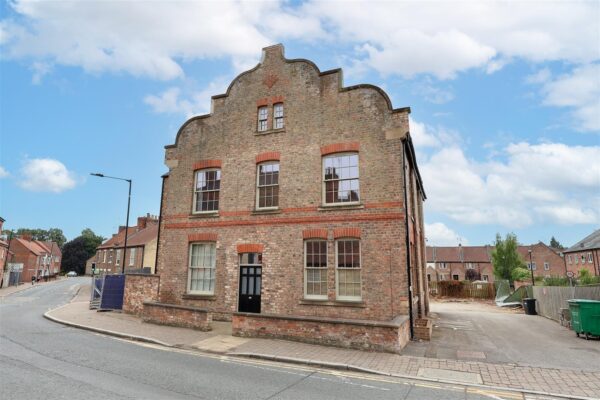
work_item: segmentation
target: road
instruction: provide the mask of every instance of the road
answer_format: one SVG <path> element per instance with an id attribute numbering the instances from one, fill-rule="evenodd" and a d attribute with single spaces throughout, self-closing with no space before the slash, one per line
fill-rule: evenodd
<path id="1" fill-rule="evenodd" d="M 74 278 L 32 288 L 0 299 L 0 396 L 3 400 L 16 399 L 294 399 L 515 399 L 534 399 L 514 392 L 482 391 L 478 388 L 455 385 L 448 385 L 299 366 L 253 360 L 238 359 L 190 352 L 131 342 L 59 325 L 42 318 L 43 313 L 67 302 L 74 296 L 79 285 L 88 282 L 86 278 Z"/>

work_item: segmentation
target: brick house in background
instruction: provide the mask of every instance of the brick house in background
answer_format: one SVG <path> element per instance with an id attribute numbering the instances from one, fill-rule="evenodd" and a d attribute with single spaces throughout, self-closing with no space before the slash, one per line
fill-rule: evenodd
<path id="1" fill-rule="evenodd" d="M 459 246 L 447 247 L 427 246 L 427 277 L 428 281 L 455 280 L 465 280 L 466 274 L 469 269 L 473 269 L 478 272 L 484 281 L 494 282 L 493 266 L 491 257 L 494 246 Z M 538 244 L 518 246 L 518 252 L 530 270 L 529 250 L 532 251 L 532 263 L 535 277 L 558 276 L 565 276 L 564 262 L 561 256 L 554 250 L 540 241 Z"/>
<path id="2" fill-rule="evenodd" d="M 211 114 L 192 118 L 182 126 L 173 145 L 166 146 L 165 162 L 169 169 L 163 180 L 157 271 L 160 276 L 158 303 L 143 307 L 157 310 L 153 318 L 163 323 L 171 321 L 176 308 L 182 312 L 209 312 L 211 319 L 232 320 L 234 334 L 242 336 L 269 336 L 354 347 L 400 350 L 409 338 L 416 319 L 428 314 L 422 203 L 425 197 L 409 133 L 408 108 L 393 109 L 388 97 L 380 88 L 370 85 L 343 87 L 340 69 L 321 72 L 311 60 L 285 60 L 281 44 L 263 49 L 262 61 L 253 69 L 235 77 L 224 95 L 213 96 Z"/>
<path id="3" fill-rule="evenodd" d="M 23 270 L 21 274 L 20 281 L 25 283 L 30 282 L 32 277 L 43 279 L 50 279 L 56 277 L 60 271 L 60 267 L 62 258 L 62 253 L 59 246 L 54 241 L 42 241 L 32 240 L 30 235 L 22 235 L 19 237 L 14 237 L 11 242 L 11 263 L 23 263 Z"/>
<path id="4" fill-rule="evenodd" d="M 494 281 L 492 264 L 491 263 L 491 252 L 493 248 L 490 246 L 462 246 L 457 246 L 442 247 L 434 246 L 427 246 L 427 260 L 428 264 L 427 277 L 428 281 L 457 280 L 465 280 L 467 271 L 471 269 L 477 271 L 481 277 L 481 280 L 492 282 Z"/>
<path id="5" fill-rule="evenodd" d="M 565 266 L 567 271 L 571 271 L 575 273 L 575 276 L 578 276 L 580 271 L 585 268 L 593 275 L 600 276 L 600 229 L 595 231 L 571 247 L 563 251 L 565 259 Z"/>
<path id="6" fill-rule="evenodd" d="M 8 266 L 9 258 L 9 244 L 4 238 L 3 233 L 2 235 L 3 224 L 6 220 L 0 216 L 0 288 L 5 286 L 4 283 L 4 276 Z"/>
<path id="7" fill-rule="evenodd" d="M 158 217 L 147 214 L 146 216 L 137 218 L 137 225 L 128 228 L 127 246 L 127 250 L 125 254 L 125 271 L 130 270 L 138 270 L 142 268 L 149 268 L 151 273 L 154 273 L 155 267 L 158 229 Z M 86 274 L 91 276 L 92 270 L 92 264 L 95 263 L 98 272 L 111 274 L 116 273 L 121 273 L 122 269 L 124 241 L 125 237 L 125 226 L 120 226 L 119 231 L 97 248 L 96 254 L 86 261 Z"/>

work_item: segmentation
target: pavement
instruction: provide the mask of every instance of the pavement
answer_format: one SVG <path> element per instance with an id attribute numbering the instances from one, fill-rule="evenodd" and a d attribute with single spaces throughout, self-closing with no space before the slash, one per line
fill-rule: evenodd
<path id="1" fill-rule="evenodd" d="M 90 399 L 118 400 L 133 399 L 151 400 L 156 399 L 249 399 L 302 400 L 307 398 L 345 400 L 349 399 L 380 400 L 452 399 L 473 400 L 517 400 L 549 399 L 548 397 L 479 387 L 474 385 L 446 384 L 418 379 L 409 379 L 343 370 L 336 370 L 307 365 L 293 364 L 202 352 L 128 340 L 78 329 L 49 321 L 42 316 L 45 312 L 62 306 L 74 297 L 82 283 L 89 284 L 89 279 L 75 278 L 39 286 L 3 297 L 0 304 L 0 398 L 9 400 Z"/>
<path id="2" fill-rule="evenodd" d="M 37 283 L 33 285 L 30 283 L 23 283 L 16 286 L 11 286 L 0 288 L 0 298 L 8 296 L 14 293 L 33 288 L 40 285 L 45 285 L 54 283 L 62 279 L 67 279 L 63 277 L 60 277 L 55 280 L 37 282 Z"/>
<path id="3" fill-rule="evenodd" d="M 423 381 L 449 384 L 456 383 L 496 390 L 510 390 L 545 396 L 566 396 L 570 398 L 600 399 L 600 359 L 598 355 L 599 341 L 591 342 L 575 341 L 570 335 L 566 347 L 564 339 L 555 345 L 562 348 L 558 357 L 525 357 L 526 363 L 521 363 L 522 359 L 514 350 L 520 347 L 509 342 L 521 340 L 522 331 L 512 329 L 510 322 L 527 317 L 535 319 L 535 329 L 538 333 L 552 331 L 559 325 L 542 317 L 534 317 L 508 311 L 500 311 L 490 318 L 493 323 L 482 323 L 478 325 L 477 318 L 485 318 L 486 310 L 474 310 L 469 318 L 468 308 L 479 307 L 475 305 L 457 308 L 447 304 L 431 307 L 437 317 L 434 337 L 431 343 L 411 343 L 403 354 L 380 353 L 330 347 L 280 340 L 240 338 L 231 336 L 229 323 L 215 323 L 213 332 L 204 332 L 144 323 L 136 316 L 115 312 L 99 312 L 88 309 L 89 288 L 83 286 L 71 302 L 46 313 L 46 318 L 75 327 L 179 349 L 215 353 L 230 356 L 270 360 L 369 373 L 392 377 L 418 379 Z M 457 312 L 460 319 L 450 331 L 456 332 L 460 321 L 470 321 L 471 327 L 479 326 L 478 330 L 462 330 L 463 338 L 450 335 L 447 344 L 439 340 L 444 338 L 443 332 Z M 499 337 L 504 337 L 502 345 L 491 346 L 487 344 L 482 351 L 478 350 L 484 343 Z M 523 346 L 538 347 L 528 336 Z M 586 364 L 578 363 L 572 359 L 584 356 Z M 465 347 L 465 341 L 470 342 L 470 350 L 457 350 Z M 491 333 L 488 324 L 498 331 Z M 543 352 L 548 353 L 555 350 L 544 348 Z M 564 364 L 560 364 L 559 357 L 563 357 Z M 543 360 L 551 360 L 546 366 Z M 423 352 L 421 356 L 415 354 Z"/>

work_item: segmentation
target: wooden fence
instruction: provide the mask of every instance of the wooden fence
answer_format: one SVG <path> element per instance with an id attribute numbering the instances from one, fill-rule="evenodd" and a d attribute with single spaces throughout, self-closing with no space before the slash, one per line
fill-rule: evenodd
<path id="1" fill-rule="evenodd" d="M 559 321 L 560 317 L 561 308 L 568 308 L 568 299 L 583 299 L 600 300 L 600 285 L 590 285 L 588 286 L 562 287 L 554 286 L 533 286 L 533 294 L 537 301 L 536 304 L 538 314 L 554 320 Z"/>
<path id="2" fill-rule="evenodd" d="M 455 281 L 433 281 L 429 283 L 429 293 L 433 296 L 439 296 L 463 298 L 470 298 L 491 299 L 495 299 L 495 288 L 493 283 L 470 283 Z"/>

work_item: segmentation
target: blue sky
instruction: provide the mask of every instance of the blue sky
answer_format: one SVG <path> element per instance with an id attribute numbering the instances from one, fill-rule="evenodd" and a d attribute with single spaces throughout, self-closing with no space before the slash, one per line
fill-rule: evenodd
<path id="1" fill-rule="evenodd" d="M 287 58 L 309 58 L 322 70 L 343 67 L 346 85 L 372 82 L 388 92 L 395 107 L 411 106 L 411 129 L 428 198 L 426 205 L 426 234 L 431 245 L 492 243 L 496 233 L 515 232 L 521 242 L 548 241 L 551 235 L 570 246 L 600 225 L 600 3 L 497 3 L 459 2 L 402 3 L 266 2 L 33 2 L 17 0 L 0 4 L 0 213 L 9 228 L 62 228 L 70 240 L 87 227 L 107 237 L 125 222 L 127 183 L 88 176 L 91 171 L 133 179 L 131 222 L 144 213 L 158 214 L 164 147 L 172 142 L 179 127 L 188 117 L 210 111 L 210 95 L 220 94 L 237 74 L 257 64 L 263 47 L 283 42 Z"/>

